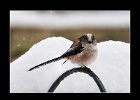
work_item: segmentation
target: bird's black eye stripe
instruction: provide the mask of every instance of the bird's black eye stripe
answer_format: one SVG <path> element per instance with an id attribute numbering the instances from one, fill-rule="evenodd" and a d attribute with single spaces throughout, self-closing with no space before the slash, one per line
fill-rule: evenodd
<path id="1" fill-rule="evenodd" d="M 92 36 L 92 40 L 95 40 L 95 36 L 93 34 Z"/>
<path id="2" fill-rule="evenodd" d="M 82 42 L 85 41 L 88 41 L 88 37 L 85 35 L 84 35 L 78 39 Z"/>

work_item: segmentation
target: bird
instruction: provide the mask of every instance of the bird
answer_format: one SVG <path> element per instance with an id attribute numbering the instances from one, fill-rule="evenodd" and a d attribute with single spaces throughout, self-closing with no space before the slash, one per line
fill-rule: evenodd
<path id="1" fill-rule="evenodd" d="M 31 71 L 35 69 L 50 63 L 55 62 L 62 59 L 66 59 L 63 64 L 67 61 L 69 60 L 70 61 L 74 64 L 76 64 L 82 67 L 83 68 L 84 68 L 88 65 L 92 63 L 97 57 L 98 54 L 97 43 L 96 39 L 94 35 L 90 33 L 86 33 L 88 34 L 85 34 L 80 37 L 74 41 L 73 42 L 73 43 L 67 51 L 60 56 L 55 58 L 42 63 L 35 66 L 29 69 L 28 71 Z"/>

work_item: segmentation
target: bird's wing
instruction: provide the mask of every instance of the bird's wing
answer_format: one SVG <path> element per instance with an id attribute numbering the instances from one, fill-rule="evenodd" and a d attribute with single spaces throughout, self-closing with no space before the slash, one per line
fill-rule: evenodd
<path id="1" fill-rule="evenodd" d="M 71 46 L 61 57 L 67 57 L 78 54 L 79 53 L 83 51 L 83 49 L 82 45 L 80 41 L 75 41 Z"/>

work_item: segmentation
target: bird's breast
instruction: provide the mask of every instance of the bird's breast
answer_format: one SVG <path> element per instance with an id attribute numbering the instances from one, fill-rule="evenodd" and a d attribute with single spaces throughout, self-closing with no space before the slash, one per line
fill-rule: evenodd
<path id="1" fill-rule="evenodd" d="M 71 62 L 77 64 L 81 66 L 82 65 L 88 65 L 94 61 L 96 59 L 97 55 L 97 47 L 96 49 L 90 48 L 85 48 L 82 52 L 76 55 L 70 56 L 69 59 Z"/>

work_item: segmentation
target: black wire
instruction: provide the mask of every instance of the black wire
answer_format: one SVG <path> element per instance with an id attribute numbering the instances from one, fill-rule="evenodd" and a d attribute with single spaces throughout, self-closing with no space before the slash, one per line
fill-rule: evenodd
<path id="1" fill-rule="evenodd" d="M 85 68 L 79 67 L 81 68 L 74 68 L 65 72 L 56 80 L 55 81 L 52 85 L 48 91 L 49 92 L 54 92 L 54 91 L 63 79 L 70 75 L 71 74 L 78 72 L 82 72 L 87 74 L 93 78 L 100 90 L 100 91 L 105 93 L 106 91 L 103 84 L 99 78 L 94 72 L 89 69 L 90 68 L 84 67 Z"/>

